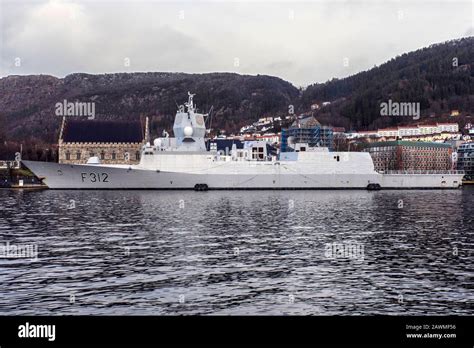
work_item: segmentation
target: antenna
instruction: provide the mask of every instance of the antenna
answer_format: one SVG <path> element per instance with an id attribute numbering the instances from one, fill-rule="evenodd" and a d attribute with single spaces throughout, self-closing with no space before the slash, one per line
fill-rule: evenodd
<path id="1" fill-rule="evenodd" d="M 208 112 L 209 113 L 207 113 L 203 116 L 206 116 L 208 119 L 210 115 L 211 117 L 213 110 L 213 105 L 212 105 Z M 207 122 L 207 119 L 206 120 Z"/>
<path id="2" fill-rule="evenodd" d="M 188 102 L 185 104 L 188 109 L 188 111 L 194 111 L 194 107 L 195 107 L 193 104 L 193 98 L 195 95 L 196 94 L 191 94 L 188 90 Z"/>
<path id="3" fill-rule="evenodd" d="M 208 113 L 207 114 L 209 121 L 209 135 L 210 135 L 212 123 L 213 110 L 214 106 L 212 105 Z M 207 122 L 207 119 L 206 120 Z"/>

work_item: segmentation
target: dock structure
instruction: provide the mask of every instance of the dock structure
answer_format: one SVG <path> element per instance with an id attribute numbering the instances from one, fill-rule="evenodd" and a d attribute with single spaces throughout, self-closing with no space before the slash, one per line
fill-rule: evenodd
<path id="1" fill-rule="evenodd" d="M 23 169 L 19 166 L 15 165 L 15 162 L 20 163 L 16 161 L 0 161 L 0 162 L 8 164 L 5 166 L 0 168 L 0 188 L 5 188 L 32 189 L 36 189 L 47 188 L 47 186 L 38 178 L 32 173 L 28 170 Z"/>

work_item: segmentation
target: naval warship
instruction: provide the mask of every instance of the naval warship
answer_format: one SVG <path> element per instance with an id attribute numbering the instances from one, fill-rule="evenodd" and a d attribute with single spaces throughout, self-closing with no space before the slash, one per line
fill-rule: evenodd
<path id="1" fill-rule="evenodd" d="M 86 164 L 67 164 L 32 161 L 21 161 L 51 189 L 193 189 L 199 191 L 219 189 L 397 189 L 458 188 L 462 185 L 463 173 L 458 171 L 434 172 L 391 172 L 380 173 L 376 171 L 370 154 L 366 152 L 333 152 L 325 147 L 312 147 L 307 144 L 294 142 L 292 152 L 281 152 L 276 155 L 269 152 L 265 142 L 259 141 L 246 142 L 244 148 L 239 149 L 234 145 L 225 154 L 213 148 L 208 150 L 205 145 L 206 129 L 205 114 L 198 113 L 193 101 L 193 94 L 188 93 L 188 102 L 178 109 L 173 126 L 174 138 L 167 135 L 154 139 L 153 144 L 147 143 L 142 147 L 139 165 L 119 164 L 101 164 L 98 157 L 91 157 Z"/>

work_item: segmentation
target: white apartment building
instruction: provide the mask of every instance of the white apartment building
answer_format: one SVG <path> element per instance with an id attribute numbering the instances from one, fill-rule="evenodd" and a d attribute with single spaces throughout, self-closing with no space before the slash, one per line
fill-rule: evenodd
<path id="1" fill-rule="evenodd" d="M 397 128 L 387 128 L 385 129 L 379 129 L 377 132 L 378 135 L 382 137 L 394 137 L 399 136 L 399 129 Z"/>
<path id="2" fill-rule="evenodd" d="M 437 124 L 425 125 L 401 126 L 390 128 L 379 129 L 376 131 L 362 131 L 358 132 L 358 137 L 371 137 L 375 136 L 382 137 L 403 137 L 418 136 L 435 134 L 444 133 L 459 133 L 459 125 L 456 123 L 435 123 Z"/>
<path id="3" fill-rule="evenodd" d="M 438 128 L 440 131 L 441 132 L 459 132 L 459 125 L 456 123 L 437 123 Z"/>
<path id="4" fill-rule="evenodd" d="M 261 125 L 265 125 L 273 122 L 273 117 L 262 117 L 264 118 L 259 118 L 259 120 L 254 124 L 259 126 Z"/>

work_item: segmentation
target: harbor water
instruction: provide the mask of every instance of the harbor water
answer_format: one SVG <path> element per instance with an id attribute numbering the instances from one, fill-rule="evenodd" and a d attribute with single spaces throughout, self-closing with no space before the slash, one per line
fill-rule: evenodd
<path id="1" fill-rule="evenodd" d="M 473 280 L 474 186 L 457 190 L 366 191 L 362 190 L 332 191 L 108 191 L 0 190 L 0 311 L 2 315 L 352 315 L 392 314 L 471 315 L 474 301 Z M 35 255 L 14 254 L 26 246 L 36 251 Z"/>

